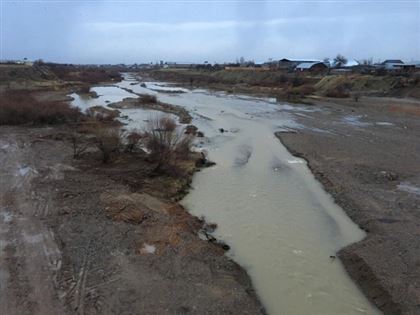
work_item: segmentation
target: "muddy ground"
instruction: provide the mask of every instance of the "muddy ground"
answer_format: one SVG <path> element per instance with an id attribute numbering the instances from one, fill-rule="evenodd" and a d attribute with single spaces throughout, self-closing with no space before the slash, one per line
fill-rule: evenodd
<path id="1" fill-rule="evenodd" d="M 260 314 L 264 311 L 256 296 L 249 278 L 242 268 L 225 256 L 221 246 L 198 238 L 198 231 L 203 228 L 203 222 L 187 213 L 182 207 L 171 201 L 186 184 L 182 181 L 174 186 L 174 180 L 158 176 L 150 176 L 150 167 L 141 156 L 116 156 L 111 164 L 102 164 L 94 149 L 88 151 L 79 159 L 73 159 L 68 127 L 6 127 L 0 128 L 0 157 L 1 161 L 0 212 L 0 314 L 40 314 Z"/>
<path id="2" fill-rule="evenodd" d="M 324 99 L 316 101 L 316 105 L 307 107 L 313 112 L 296 113 L 297 122 L 303 126 L 294 133 L 277 133 L 277 135 L 293 154 L 305 158 L 316 177 L 333 196 L 336 201 L 359 226 L 367 232 L 367 238 L 343 249 L 338 253 L 352 278 L 359 284 L 365 294 L 386 314 L 420 314 L 420 119 L 420 102 L 413 100 L 389 98 L 364 98 L 358 102 L 349 99 L 341 100 Z"/>
<path id="3" fill-rule="evenodd" d="M 290 110 L 300 126 L 295 132 L 277 133 L 278 138 L 295 155 L 305 158 L 315 176 L 335 200 L 358 225 L 368 233 L 366 239 L 343 249 L 338 253 L 348 272 L 369 299 L 385 314 L 420 314 L 420 195 L 420 101 L 414 98 L 402 97 L 367 96 L 362 93 L 360 100 L 356 102 L 354 98 L 332 98 L 311 95 L 291 101 L 303 104 L 308 104 L 306 112 Z M 210 84 L 199 82 L 200 87 L 208 88 L 230 92 L 272 97 L 276 94 L 272 87 L 214 83 Z M 169 81 L 182 81 L 181 77 L 162 77 Z M 289 101 L 279 94 L 278 101 Z M 139 74 L 147 78 L 150 72 Z"/>

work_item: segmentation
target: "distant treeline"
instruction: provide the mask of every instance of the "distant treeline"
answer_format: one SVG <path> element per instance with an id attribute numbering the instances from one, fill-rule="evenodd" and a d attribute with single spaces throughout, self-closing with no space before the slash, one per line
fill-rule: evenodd
<path id="1" fill-rule="evenodd" d="M 43 63 L 43 67 L 44 66 L 48 67 L 59 79 L 66 81 L 78 81 L 93 84 L 97 84 L 102 82 L 113 81 L 121 81 L 122 78 L 120 72 L 118 72 L 122 70 L 117 67 L 102 67 L 86 65 L 61 64 L 51 63 Z"/>

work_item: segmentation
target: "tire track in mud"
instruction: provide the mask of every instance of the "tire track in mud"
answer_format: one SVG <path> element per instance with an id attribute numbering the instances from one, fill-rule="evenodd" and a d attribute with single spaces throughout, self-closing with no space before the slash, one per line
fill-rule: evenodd
<path id="1" fill-rule="evenodd" d="M 55 241 L 53 232 L 46 227 L 42 220 L 46 213 L 36 212 L 43 203 L 47 209 L 50 202 L 41 198 L 32 190 L 31 183 L 39 174 L 33 162 L 29 149 L 30 143 L 13 134 L 4 135 L 0 142 L 2 167 L 1 171 L 1 187 L 0 192 L 1 196 L 0 213 L 3 218 L 0 223 L 0 239 L 2 254 L 0 264 L 0 277 L 2 283 L 0 294 L 2 314 L 54 314 L 63 313 L 63 309 L 60 304 L 55 293 L 56 279 L 55 273 L 61 268 L 61 253 Z"/>

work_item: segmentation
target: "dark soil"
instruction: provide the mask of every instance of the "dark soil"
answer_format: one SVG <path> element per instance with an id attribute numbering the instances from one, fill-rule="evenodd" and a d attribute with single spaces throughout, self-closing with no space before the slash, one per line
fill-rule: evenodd
<path id="1" fill-rule="evenodd" d="M 420 314 L 420 211 L 420 181 L 420 121 L 418 117 L 404 110 L 407 105 L 405 101 L 396 99 L 383 101 L 379 98 L 339 105 L 333 102 L 319 104 L 316 108 L 323 110 L 296 116 L 297 121 L 305 126 L 296 133 L 278 133 L 277 135 L 293 154 L 306 159 L 315 176 L 333 196 L 336 201 L 360 227 L 367 232 L 367 239 L 340 250 L 339 255 L 352 278 L 358 283 L 365 294 L 386 314 Z M 409 103 L 410 108 L 420 108 L 420 104 Z"/>
<path id="2" fill-rule="evenodd" d="M 245 271 L 225 255 L 222 246 L 199 238 L 198 233 L 204 226 L 204 222 L 192 216 L 179 205 L 170 200 L 187 188 L 192 172 L 182 180 L 160 175 L 149 176 L 153 166 L 140 154 L 115 154 L 109 164 L 102 164 L 94 146 L 75 161 L 72 157 L 72 148 L 68 128 L 56 126 L 52 128 L 0 127 L 1 178 L 0 237 L 3 253 L 0 259 L 1 314 L 215 314 L 260 314 L 264 312 Z M 195 161 L 191 161 L 191 169 L 195 168 Z"/>

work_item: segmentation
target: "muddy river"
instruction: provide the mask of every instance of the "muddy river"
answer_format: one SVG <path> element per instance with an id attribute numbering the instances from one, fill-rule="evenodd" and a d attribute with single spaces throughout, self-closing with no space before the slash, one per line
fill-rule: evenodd
<path id="1" fill-rule="evenodd" d="M 100 98 L 83 98 L 75 94 L 73 104 L 82 108 L 97 105 L 106 105 L 134 95 L 121 88 L 128 88 L 137 93 L 156 94 L 160 101 L 186 107 L 193 115 L 193 124 L 205 133 L 205 137 L 197 142 L 197 148 L 208 150 L 210 159 L 218 164 L 195 174 L 193 188 L 183 201 L 183 205 L 194 215 L 205 217 L 208 222 L 216 223 L 218 227 L 214 234 L 232 247 L 227 254 L 247 270 L 261 300 L 269 314 L 380 314 L 362 294 L 346 273 L 340 261 L 334 258 L 335 253 L 342 247 L 362 239 L 365 235 L 334 202 L 312 175 L 304 160 L 292 156 L 273 134 L 277 131 L 288 131 L 305 127 L 294 123 L 294 117 L 314 109 L 277 103 L 272 99 L 256 98 L 197 90 L 184 90 L 180 90 L 166 86 L 161 83 L 146 82 L 146 88 L 140 86 L 131 75 L 126 75 L 125 80 L 115 86 L 93 88 Z M 140 128 L 154 112 L 140 109 L 121 110 L 128 128 Z"/>

